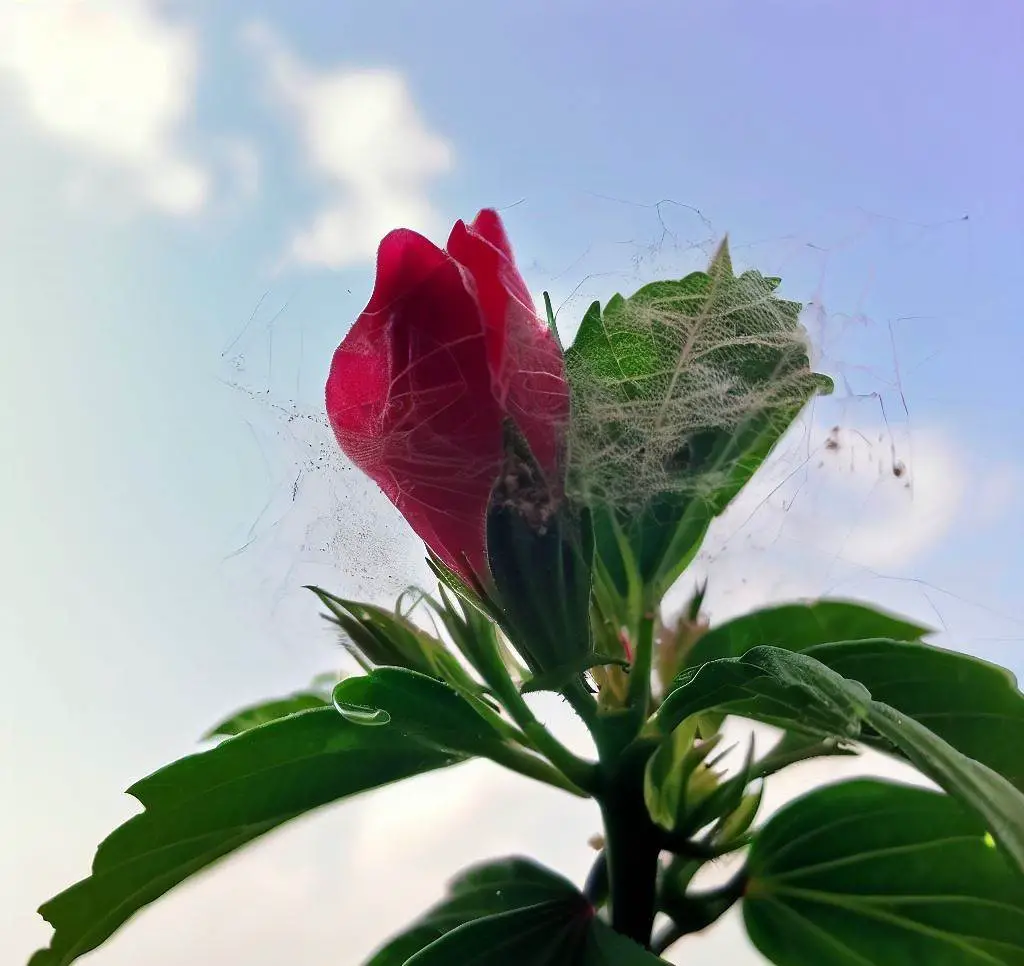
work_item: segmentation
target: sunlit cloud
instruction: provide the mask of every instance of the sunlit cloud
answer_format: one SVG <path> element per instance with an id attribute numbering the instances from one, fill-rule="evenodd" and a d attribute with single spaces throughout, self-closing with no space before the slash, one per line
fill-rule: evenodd
<path id="1" fill-rule="evenodd" d="M 427 191 L 432 180 L 451 169 L 453 155 L 450 145 L 427 127 L 416 106 L 403 75 L 396 71 L 337 68 L 321 71 L 301 62 L 267 24 L 253 23 L 244 30 L 243 39 L 264 67 L 274 99 L 285 108 L 297 128 L 308 169 L 325 192 L 322 207 L 291 239 L 288 255 L 290 261 L 336 268 L 372 260 L 381 237 L 395 227 L 409 227 L 432 235 L 439 230 L 439 219 Z"/>

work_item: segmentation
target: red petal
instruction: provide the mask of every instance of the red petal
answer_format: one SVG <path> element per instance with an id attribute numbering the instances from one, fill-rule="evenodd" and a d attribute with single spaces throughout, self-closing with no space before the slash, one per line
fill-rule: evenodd
<path id="1" fill-rule="evenodd" d="M 476 299 L 459 264 L 422 236 L 402 229 L 388 234 L 378 252 L 378 272 L 372 299 L 335 354 L 326 391 L 327 411 L 340 446 L 353 461 L 378 483 L 414 529 L 448 566 L 469 580 L 487 573 L 484 539 L 486 505 L 502 463 L 502 411 L 492 392 L 483 319 Z"/>
<path id="2" fill-rule="evenodd" d="M 460 220 L 453 228 L 447 247 L 449 253 L 469 271 L 476 286 L 477 296 L 484 319 L 487 344 L 487 357 L 495 397 L 526 438 L 536 459 L 552 481 L 560 481 L 562 443 L 569 410 L 569 397 L 562 354 L 547 325 L 538 318 L 529 290 L 514 263 L 509 243 L 498 214 L 484 209 L 469 228 Z"/>
<path id="3" fill-rule="evenodd" d="M 470 228 L 500 250 L 510 261 L 514 261 L 514 255 L 511 244 L 499 215 L 492 209 L 482 209 L 473 221 Z"/>

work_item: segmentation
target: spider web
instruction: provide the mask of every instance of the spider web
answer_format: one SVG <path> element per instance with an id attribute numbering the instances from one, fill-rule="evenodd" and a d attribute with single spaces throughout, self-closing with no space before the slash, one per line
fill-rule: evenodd
<path id="1" fill-rule="evenodd" d="M 627 300 L 616 296 L 605 306 L 600 326 L 593 324 L 592 308 L 578 338 L 599 347 L 610 360 L 596 371 L 586 350 L 567 354 L 569 378 L 574 390 L 574 410 L 569 439 L 571 483 L 582 498 L 624 508 L 640 508 L 652 497 L 680 490 L 713 491 L 727 472 L 728 466 L 699 466 L 702 448 L 741 432 L 753 419 L 783 422 L 807 400 L 816 381 L 810 369 L 807 335 L 798 321 L 801 305 L 774 296 L 779 282 L 750 269 L 735 278 L 726 246 L 716 252 L 709 271 L 690 274 L 680 282 L 652 282 Z"/>
<path id="2" fill-rule="evenodd" d="M 943 534 L 905 531 L 919 502 L 917 450 L 921 448 L 905 387 L 905 374 L 927 364 L 931 349 L 941 349 L 943 319 L 875 319 L 867 311 L 880 262 L 936 233 L 958 230 L 958 223 L 911 225 L 855 211 L 826 238 L 794 236 L 751 241 L 733 234 L 729 243 L 738 276 L 750 265 L 783 280 L 777 295 L 808 300 L 799 320 L 807 334 L 778 324 L 757 347 L 778 356 L 810 350 L 810 367 L 835 378 L 835 395 L 813 400 L 739 499 L 715 524 L 697 561 L 665 601 L 667 613 L 678 607 L 703 575 L 711 578 L 708 603 L 714 621 L 771 601 L 827 593 L 871 599 L 943 629 L 951 609 L 975 625 L 980 615 L 1019 635 L 1019 623 L 918 578 L 909 566 Z M 308 332 L 289 297 L 265 298 L 223 355 L 224 379 L 243 405 L 239 431 L 251 433 L 265 464 L 269 497 L 233 550 L 227 566 L 241 570 L 280 627 L 310 626 L 315 611 L 301 585 L 320 582 L 338 593 L 388 605 L 409 584 L 431 585 L 421 545 L 386 498 L 340 453 L 323 411 L 322 388 L 333 349 L 348 329 L 345 321 L 333 331 Z M 674 334 L 686 369 L 664 372 L 638 404 L 625 409 L 616 394 L 596 392 L 593 407 L 569 445 L 588 488 L 624 501 L 679 481 L 663 471 L 681 432 L 736 425 L 753 409 L 786 406 L 794 400 L 806 367 L 770 386 L 726 375 L 722 361 L 748 345 L 723 311 L 701 314 Z M 589 304 L 621 292 L 627 296 L 649 282 L 705 270 L 723 234 L 701 211 L 673 201 L 644 204 L 590 196 L 596 240 L 566 264 L 523 263 L 539 310 L 541 290 L 551 291 L 562 344 L 569 345 Z M 627 453 L 634 472 L 624 479 L 601 475 L 609 461 L 608 440 L 592 429 L 610 418 L 641 421 L 654 448 Z M 908 358 L 900 340 L 907 326 L 932 326 L 932 343 Z M 664 306 L 643 305 L 627 320 L 642 333 L 665 324 Z M 368 282 L 331 317 L 355 319 L 370 287 Z M 925 439 L 921 466 L 933 477 L 944 468 Z M 870 552 L 872 540 L 889 531 L 890 552 Z M 958 496 L 938 511 L 953 514 Z M 769 292 L 753 292 L 769 306 Z"/>

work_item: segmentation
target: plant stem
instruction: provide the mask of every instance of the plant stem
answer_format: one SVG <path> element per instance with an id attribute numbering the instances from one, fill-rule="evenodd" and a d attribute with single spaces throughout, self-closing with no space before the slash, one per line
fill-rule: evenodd
<path id="1" fill-rule="evenodd" d="M 577 756 L 567 748 L 538 721 L 512 681 L 508 678 L 507 682 L 495 682 L 491 687 L 501 684 L 498 696 L 513 719 L 534 746 L 575 786 L 586 794 L 593 794 L 598 784 L 598 769 L 596 765 Z"/>
<path id="2" fill-rule="evenodd" d="M 548 762 L 530 753 L 511 745 L 503 744 L 495 746 L 489 756 L 492 760 L 520 774 L 566 791 L 576 796 L 586 798 L 590 795 L 574 783 L 560 770 L 551 766 Z"/>
<path id="3" fill-rule="evenodd" d="M 724 886 L 707 892 L 692 894 L 667 895 L 662 892 L 660 909 L 671 917 L 672 923 L 657 935 L 652 942 L 652 951 L 660 953 L 684 936 L 701 931 L 716 921 L 730 909 L 743 895 L 748 881 L 746 868 L 742 867 Z"/>
<path id="4" fill-rule="evenodd" d="M 651 687 L 651 679 L 653 660 L 653 645 L 655 618 L 653 609 L 648 608 L 640 619 L 639 633 L 629 680 L 629 703 L 642 722 L 647 718 Z"/>
<path id="5" fill-rule="evenodd" d="M 571 683 L 561 692 L 568 702 L 590 731 L 593 732 L 597 715 L 597 706 L 593 697 L 579 681 Z"/>
<path id="6" fill-rule="evenodd" d="M 630 746 L 612 766 L 612 771 L 608 774 L 600 796 L 605 832 L 613 928 L 645 947 L 649 946 L 656 907 L 656 885 L 660 844 L 657 828 L 649 816 L 644 798 L 644 774 L 647 762 L 656 747 L 651 743 L 639 743 Z"/>

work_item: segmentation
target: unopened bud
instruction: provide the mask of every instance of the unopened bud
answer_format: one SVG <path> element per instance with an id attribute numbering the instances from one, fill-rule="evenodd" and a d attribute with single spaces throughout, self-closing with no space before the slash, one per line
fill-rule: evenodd
<path id="1" fill-rule="evenodd" d="M 682 669 L 688 654 L 696 643 L 709 630 L 709 620 L 699 615 L 694 618 L 685 613 L 676 622 L 673 629 L 662 628 L 656 640 L 655 663 L 658 681 L 662 694 L 668 693 L 676 676 Z"/>
<path id="2" fill-rule="evenodd" d="M 736 809 L 722 820 L 718 831 L 715 836 L 716 840 L 721 844 L 728 844 L 743 835 L 749 829 L 755 818 L 761 803 L 763 791 L 763 785 L 754 791 L 744 795 Z"/>

